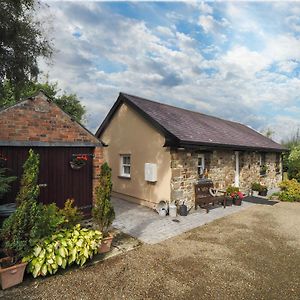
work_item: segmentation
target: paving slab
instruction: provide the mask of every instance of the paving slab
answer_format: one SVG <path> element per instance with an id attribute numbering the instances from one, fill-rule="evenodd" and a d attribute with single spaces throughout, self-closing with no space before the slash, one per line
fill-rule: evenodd
<path id="1" fill-rule="evenodd" d="M 243 201 L 241 206 L 228 206 L 224 209 L 223 206 L 217 206 L 213 208 L 207 214 L 205 209 L 198 209 L 191 212 L 186 216 L 177 216 L 176 218 L 168 216 L 163 217 L 159 216 L 157 212 L 149 208 L 117 198 L 112 198 L 112 202 L 114 206 L 116 214 L 116 218 L 112 226 L 118 229 L 125 233 L 137 238 L 143 242 L 149 244 L 155 244 L 176 236 L 195 228 L 211 222 L 217 219 L 236 213 L 257 204 L 254 202 Z"/>

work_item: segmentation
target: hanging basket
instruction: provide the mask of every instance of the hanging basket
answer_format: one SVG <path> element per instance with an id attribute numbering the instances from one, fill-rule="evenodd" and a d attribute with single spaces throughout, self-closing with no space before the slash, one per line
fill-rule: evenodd
<path id="1" fill-rule="evenodd" d="M 85 163 L 80 163 L 79 165 L 79 163 L 74 161 L 70 161 L 70 165 L 72 169 L 76 170 L 80 170 L 84 165 L 85 167 Z"/>

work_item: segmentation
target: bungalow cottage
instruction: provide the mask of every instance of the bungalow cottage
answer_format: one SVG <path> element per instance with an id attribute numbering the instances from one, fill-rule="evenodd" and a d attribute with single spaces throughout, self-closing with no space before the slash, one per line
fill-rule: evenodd
<path id="1" fill-rule="evenodd" d="M 213 180 L 215 187 L 223 189 L 230 185 L 238 186 L 242 191 L 247 192 L 255 181 L 261 182 L 269 188 L 275 188 L 282 179 L 282 164 L 281 153 L 285 150 L 284 147 L 250 128 L 242 124 L 187 110 L 163 104 L 126 94 L 121 93 L 95 135 L 106 145 L 103 151 L 104 158 L 112 168 L 113 190 L 114 196 L 148 206 L 153 207 L 162 200 L 170 201 L 185 200 L 190 207 L 194 202 L 194 183 L 205 175 Z"/>

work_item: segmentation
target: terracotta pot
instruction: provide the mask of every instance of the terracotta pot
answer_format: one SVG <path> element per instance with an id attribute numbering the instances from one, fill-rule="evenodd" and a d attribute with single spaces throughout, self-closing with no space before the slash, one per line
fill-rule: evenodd
<path id="1" fill-rule="evenodd" d="M 6 289 L 21 283 L 23 281 L 24 273 L 27 263 L 18 263 L 18 264 L 5 268 L 0 267 L 0 280 L 2 289 Z M 11 261 L 11 257 L 7 257 L 0 259 L 0 263 L 7 261 Z"/>
<path id="2" fill-rule="evenodd" d="M 113 238 L 113 235 L 109 235 L 108 237 L 103 238 L 103 239 L 100 246 L 99 245 L 98 253 L 106 253 L 110 251 Z"/>

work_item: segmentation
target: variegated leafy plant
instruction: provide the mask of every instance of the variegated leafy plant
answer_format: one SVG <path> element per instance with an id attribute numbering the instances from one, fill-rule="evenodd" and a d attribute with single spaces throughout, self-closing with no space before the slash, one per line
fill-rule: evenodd
<path id="1" fill-rule="evenodd" d="M 79 224 L 71 229 L 65 229 L 58 232 L 47 238 L 41 243 L 37 244 L 33 249 L 32 253 L 28 256 L 23 258 L 23 262 L 29 262 L 28 267 L 28 272 L 32 273 L 33 277 L 41 276 L 45 276 L 48 274 L 55 274 L 60 267 L 64 269 L 68 266 L 74 263 L 81 266 L 89 259 L 91 259 L 97 252 L 102 238 L 102 234 L 100 231 L 83 228 L 82 229 Z"/>

